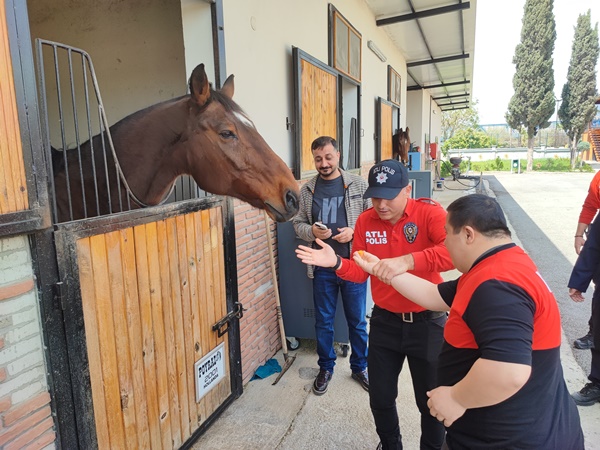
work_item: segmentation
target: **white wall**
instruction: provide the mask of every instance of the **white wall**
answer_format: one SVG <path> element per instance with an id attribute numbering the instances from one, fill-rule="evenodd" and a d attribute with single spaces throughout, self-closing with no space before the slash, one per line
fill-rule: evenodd
<path id="1" fill-rule="evenodd" d="M 286 117 L 293 118 L 293 97 L 292 46 L 296 46 L 324 63 L 328 63 L 328 2 L 323 0 L 224 0 L 225 40 L 228 72 L 236 74 L 236 101 L 245 109 L 269 144 L 291 166 L 293 161 L 293 134 L 286 129 Z M 373 138 L 375 131 L 375 99 L 379 96 L 387 99 L 387 67 L 389 63 L 406 81 L 406 70 L 405 61 L 384 31 L 375 25 L 375 18 L 362 0 L 333 0 L 333 4 L 339 11 L 362 35 L 362 88 L 361 115 L 363 131 L 361 141 L 362 161 L 374 161 L 375 147 Z M 382 63 L 366 46 L 368 40 L 373 40 L 388 59 Z M 407 101 L 403 98 L 402 104 L 404 109 Z M 403 126 L 405 115 L 402 110 Z"/>
<path id="2" fill-rule="evenodd" d="M 29 0 L 27 5 L 29 14 L 32 42 L 37 38 L 56 41 L 83 49 L 91 55 L 102 94 L 108 120 L 111 125 L 131 113 L 155 103 L 185 94 L 187 77 L 184 58 L 181 18 L 181 5 L 179 0 L 146 0 L 142 1 L 96 0 L 56 0 L 45 2 Z M 67 79 L 62 78 L 63 95 L 69 92 Z M 51 61 L 45 56 L 47 73 L 52 75 Z M 58 120 L 51 117 L 51 126 L 57 128 Z M 57 116 L 55 102 L 51 112 L 53 117 Z"/>

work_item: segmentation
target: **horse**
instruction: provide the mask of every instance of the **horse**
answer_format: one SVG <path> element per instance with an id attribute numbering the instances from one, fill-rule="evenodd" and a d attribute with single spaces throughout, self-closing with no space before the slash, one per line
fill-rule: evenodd
<path id="1" fill-rule="evenodd" d="M 392 137 L 392 158 L 398 160 L 406 166 L 408 165 L 409 161 L 408 153 L 410 148 L 409 128 L 407 127 L 404 131 L 401 127 Z"/>
<path id="2" fill-rule="evenodd" d="M 229 76 L 220 90 L 212 90 L 202 63 L 193 70 L 189 82 L 189 94 L 156 104 L 127 116 L 109 128 L 118 166 L 111 151 L 101 151 L 108 147 L 109 137 L 106 132 L 98 134 L 77 148 L 64 151 L 52 150 L 52 163 L 57 214 L 59 222 L 81 219 L 139 207 L 157 205 L 167 197 L 174 182 L 181 175 L 190 175 L 201 189 L 214 194 L 232 196 L 263 210 L 275 221 L 286 222 L 298 212 L 299 191 L 297 182 L 288 166 L 267 144 L 250 119 L 232 99 L 234 92 L 233 74 Z M 131 190 L 134 202 L 129 201 L 126 185 Z M 122 175 L 116 170 L 107 169 L 120 167 Z"/>

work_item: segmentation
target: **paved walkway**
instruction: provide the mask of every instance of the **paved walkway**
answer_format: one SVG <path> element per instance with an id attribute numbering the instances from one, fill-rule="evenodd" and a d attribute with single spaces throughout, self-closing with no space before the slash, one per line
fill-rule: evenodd
<path id="1" fill-rule="evenodd" d="M 375 449 L 378 443 L 368 402 L 368 394 L 353 380 L 347 359 L 339 356 L 334 375 L 327 393 L 317 398 L 310 390 L 318 369 L 314 341 L 302 339 L 300 348 L 293 353 L 297 358 L 276 386 L 271 386 L 275 376 L 250 382 L 245 386 L 243 395 L 233 403 L 194 445 L 193 449 L 238 449 L 242 450 L 276 449 L 280 450 L 313 449 Z M 487 182 L 478 184 L 478 189 L 491 185 L 490 195 L 495 195 L 494 188 L 499 192 L 499 200 L 506 210 L 515 241 L 520 244 L 521 234 L 526 248 L 540 267 L 537 257 L 550 259 L 562 259 L 560 268 L 551 264 L 540 269 L 558 297 L 564 290 L 562 279 L 574 260 L 569 254 L 572 239 L 568 240 L 563 234 L 571 236 L 577 219 L 564 213 L 564 206 L 579 209 L 591 178 L 591 174 L 562 174 L 566 176 L 529 174 L 513 175 L 500 173 L 485 177 Z M 419 449 L 419 416 L 414 401 L 408 368 L 406 366 L 399 381 L 398 407 L 404 446 L 407 450 Z M 584 372 L 574 357 L 570 344 L 572 336 L 564 337 L 561 352 L 565 377 L 570 390 L 579 390 L 586 381 Z M 590 407 L 579 407 L 588 450 L 600 450 L 600 403 Z M 446 206 L 455 199 L 473 191 L 477 181 L 445 181 L 443 190 L 434 192 L 433 198 Z M 588 310 L 578 314 L 570 313 L 570 334 L 579 331 Z M 533 229 L 532 223 L 538 225 L 534 240 L 526 231 Z M 453 279 L 459 274 L 455 271 L 444 274 L 446 279 Z M 276 357 L 283 366 L 283 359 L 280 351 Z M 568 305 L 560 295 L 559 303 Z M 559 240 L 558 248 L 552 243 Z M 540 248 L 533 253 L 531 247 Z M 556 232 L 557 227 L 565 233 Z"/>

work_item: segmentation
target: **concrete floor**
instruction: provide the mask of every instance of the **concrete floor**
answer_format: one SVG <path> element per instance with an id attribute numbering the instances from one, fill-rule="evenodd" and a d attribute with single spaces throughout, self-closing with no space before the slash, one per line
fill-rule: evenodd
<path id="1" fill-rule="evenodd" d="M 318 370 L 314 341 L 302 339 L 300 349 L 289 353 L 296 355 L 296 359 L 276 386 L 272 385 L 275 375 L 263 380 L 250 381 L 245 387 L 242 396 L 233 403 L 191 448 L 198 449 L 276 449 L 280 450 L 313 449 L 375 449 L 378 443 L 368 402 L 368 394 L 352 379 L 348 361 L 339 355 L 334 375 L 327 393 L 317 398 L 311 391 L 311 384 Z M 485 182 L 477 187 L 489 186 L 489 194 L 497 197 L 507 216 L 515 241 L 531 254 L 541 273 L 555 293 L 561 309 L 564 332 L 561 354 L 566 381 L 571 391 L 579 390 L 586 381 L 586 375 L 589 368 L 589 351 L 572 350 L 571 341 L 586 332 L 586 323 L 589 316 L 589 299 L 582 305 L 576 305 L 566 295 L 566 282 L 575 259 L 572 237 L 579 211 L 593 174 L 543 174 L 539 173 L 523 174 L 496 173 L 484 176 Z M 399 381 L 399 396 L 397 401 L 404 446 L 408 450 L 419 449 L 419 416 L 414 401 L 408 368 L 405 366 Z M 588 450 L 600 449 L 600 403 L 593 406 L 579 408 Z M 452 181 L 446 180 L 442 190 L 433 192 L 433 198 L 445 206 L 460 196 L 473 192 L 477 181 L 460 180 Z M 459 275 L 456 271 L 445 273 L 443 278 L 452 279 Z M 283 367 L 282 355 L 280 351 L 276 356 Z"/>

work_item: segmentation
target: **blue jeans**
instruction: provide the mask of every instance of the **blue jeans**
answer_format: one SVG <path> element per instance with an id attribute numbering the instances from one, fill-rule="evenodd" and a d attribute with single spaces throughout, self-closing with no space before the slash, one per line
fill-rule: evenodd
<path id="1" fill-rule="evenodd" d="M 367 283 L 356 283 L 344 280 L 338 277 L 332 269 L 316 267 L 314 272 L 313 287 L 313 297 L 315 312 L 315 326 L 317 346 L 318 362 L 320 369 L 333 372 L 336 356 L 334 349 L 334 321 L 339 292 L 341 292 L 342 302 L 349 331 L 349 337 L 351 349 L 350 364 L 353 373 L 361 372 L 367 368 L 367 346 L 368 339 L 366 319 L 366 291 Z"/>

